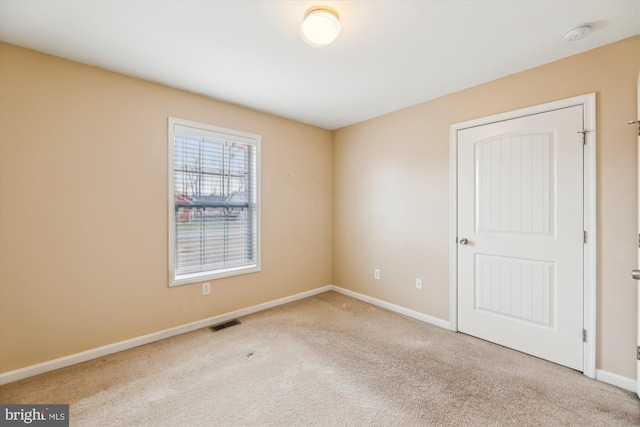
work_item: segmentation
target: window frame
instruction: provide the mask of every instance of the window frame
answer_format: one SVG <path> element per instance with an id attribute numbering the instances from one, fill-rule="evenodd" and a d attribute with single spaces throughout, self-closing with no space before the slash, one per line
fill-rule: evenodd
<path id="1" fill-rule="evenodd" d="M 168 116 L 168 257 L 169 287 L 191 284 L 233 276 L 253 273 L 261 271 L 261 201 L 260 192 L 261 139 L 260 135 L 188 120 Z M 175 163 L 175 140 L 176 126 L 190 129 L 193 133 L 254 146 L 255 160 L 255 186 L 254 190 L 255 196 L 255 227 L 252 232 L 255 240 L 255 263 L 245 266 L 225 268 L 194 273 L 183 274 L 176 277 L 176 259 L 175 255 L 176 239 L 175 179 L 174 173 Z"/>

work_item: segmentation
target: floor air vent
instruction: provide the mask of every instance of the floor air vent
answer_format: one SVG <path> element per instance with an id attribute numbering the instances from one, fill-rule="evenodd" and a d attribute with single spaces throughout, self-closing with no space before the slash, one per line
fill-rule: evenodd
<path id="1" fill-rule="evenodd" d="M 233 326 L 237 325 L 242 323 L 237 319 L 233 319 L 233 320 L 220 324 L 209 327 L 214 332 Z"/>

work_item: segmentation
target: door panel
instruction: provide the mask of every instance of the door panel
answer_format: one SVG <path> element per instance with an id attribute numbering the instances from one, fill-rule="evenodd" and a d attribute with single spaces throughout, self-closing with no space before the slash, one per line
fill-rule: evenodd
<path id="1" fill-rule="evenodd" d="M 476 169 L 478 173 L 477 189 L 478 209 L 476 231 L 481 232 L 542 233 L 547 234 L 553 231 L 553 219 L 551 214 L 553 210 L 553 147 L 551 147 L 552 135 L 546 134 L 521 134 L 494 138 L 476 143 Z"/>
<path id="2" fill-rule="evenodd" d="M 469 241 L 458 246 L 458 327 L 460 331 L 583 371 L 583 146 L 579 133 L 583 128 L 583 106 L 575 106 L 458 131 L 458 236 Z"/>
<path id="3" fill-rule="evenodd" d="M 554 326 L 555 286 L 555 263 L 495 256 L 491 255 L 476 254 L 476 299 L 475 304 L 476 310 L 488 312 L 531 323 L 535 325 L 544 325 L 550 327 Z"/>

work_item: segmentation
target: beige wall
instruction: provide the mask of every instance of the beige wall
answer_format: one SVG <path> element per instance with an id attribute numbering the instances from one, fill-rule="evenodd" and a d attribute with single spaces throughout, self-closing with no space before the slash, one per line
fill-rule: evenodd
<path id="1" fill-rule="evenodd" d="M 636 304 L 636 286 L 629 273 L 636 264 L 637 196 L 636 130 L 626 122 L 636 117 L 636 83 L 640 66 L 640 37 L 635 37 L 424 103 L 334 132 L 333 167 L 334 214 L 333 284 L 443 319 L 449 320 L 449 128 L 451 124 L 510 110 L 593 92 L 597 94 L 597 182 L 598 205 L 597 368 L 635 379 Z M 424 278 L 423 291 L 415 290 L 415 277 Z M 373 268 L 381 268 L 381 281 L 373 280 Z"/>
<path id="2" fill-rule="evenodd" d="M 187 323 L 331 284 L 331 229 L 332 153 L 331 132 L 139 80 L 5 44 L 0 45 L 0 369 L 4 372 Z M 201 296 L 199 284 L 169 288 L 167 266 L 167 115 L 262 135 L 262 272 L 212 282 L 211 296 Z"/>

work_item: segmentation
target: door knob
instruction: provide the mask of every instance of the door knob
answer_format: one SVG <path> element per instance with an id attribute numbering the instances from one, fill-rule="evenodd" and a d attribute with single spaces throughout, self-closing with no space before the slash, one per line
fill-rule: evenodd
<path id="1" fill-rule="evenodd" d="M 640 270 L 632 270 L 632 278 L 636 280 L 640 280 Z"/>
<path id="2" fill-rule="evenodd" d="M 468 244 L 468 240 L 465 238 L 461 238 L 459 241 L 460 244 L 462 245 L 466 245 Z M 640 274 L 640 270 L 638 273 Z M 640 280 L 640 275 L 639 278 Z"/>

